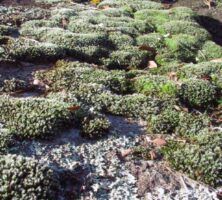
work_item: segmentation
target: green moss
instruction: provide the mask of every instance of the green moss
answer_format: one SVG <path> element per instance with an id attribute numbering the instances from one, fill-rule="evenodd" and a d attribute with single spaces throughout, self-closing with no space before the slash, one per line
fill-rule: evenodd
<path id="1" fill-rule="evenodd" d="M 109 129 L 110 127 L 110 123 L 108 119 L 107 119 L 103 116 L 88 116 L 83 119 L 80 129 L 80 133 L 83 137 L 92 138 L 90 139 L 95 139 L 103 136 L 107 134 L 108 134 Z"/>
<path id="2" fill-rule="evenodd" d="M 218 45 L 212 41 L 208 41 L 206 42 L 205 42 L 201 50 L 198 51 L 197 60 L 198 62 L 209 61 L 213 59 L 217 59 L 222 57 L 222 47 Z"/>
<path id="3" fill-rule="evenodd" d="M 77 16 L 77 13 L 75 9 L 69 8 L 55 8 L 57 9 L 53 9 L 51 12 L 51 20 L 61 24 L 62 26 L 62 20 L 64 19 L 69 20 L 71 17 L 76 16 Z"/>
<path id="4" fill-rule="evenodd" d="M 180 60 L 183 62 L 190 62 L 195 61 L 195 59 L 196 53 L 200 44 L 199 43 L 197 38 L 196 37 L 184 34 L 177 34 L 179 35 L 175 35 L 170 38 L 166 38 L 165 40 L 168 48 L 171 52 L 175 58 Z"/>
<path id="5" fill-rule="evenodd" d="M 182 61 L 175 60 L 173 62 L 172 60 L 168 62 L 166 62 L 163 66 L 156 68 L 152 69 L 151 72 L 154 75 L 168 75 L 169 77 L 170 73 L 172 73 L 179 72 L 181 68 L 184 64 L 180 62 Z M 158 56 L 157 57 L 158 59 Z"/>
<path id="6" fill-rule="evenodd" d="M 88 21 L 89 20 L 82 19 L 76 18 L 78 19 L 74 18 L 76 19 L 71 19 L 67 27 L 71 32 L 78 33 L 86 33 L 99 32 L 106 31 L 106 27 L 101 26 L 98 24 L 93 24 Z"/>
<path id="7" fill-rule="evenodd" d="M 154 114 L 148 122 L 148 132 L 150 132 L 156 134 L 170 134 L 174 132 L 176 127 L 178 126 L 179 120 L 179 113 L 176 111 L 172 109 L 167 109 L 160 114 L 156 116 Z"/>
<path id="8" fill-rule="evenodd" d="M 86 18 L 90 24 L 96 25 L 100 27 L 101 27 L 108 32 L 114 32 L 118 31 L 131 36 L 137 35 L 141 32 L 140 31 L 148 30 L 152 28 L 148 23 L 142 21 L 138 21 L 133 19 L 129 17 L 109 17 L 101 15 L 97 16 L 93 16 L 90 18 Z"/>
<path id="9" fill-rule="evenodd" d="M 140 159 L 148 160 L 152 159 L 150 154 L 151 148 L 142 146 L 138 146 L 133 148 L 133 153 L 132 153 L 135 158 Z"/>
<path id="10" fill-rule="evenodd" d="M 8 154 L 0 157 L 0 182 L 1 188 L 0 197 L 2 200 L 15 199 L 47 199 L 52 200 L 56 199 L 59 191 L 59 183 L 57 174 L 48 167 L 38 163 L 35 159 L 27 158 L 17 155 L 12 155 Z"/>
<path id="11" fill-rule="evenodd" d="M 157 33 L 152 33 L 148 34 L 142 35 L 136 38 L 137 45 L 142 46 L 146 46 L 151 47 L 157 49 L 159 49 L 163 47 L 164 45 L 164 38 L 161 34 Z"/>
<path id="12" fill-rule="evenodd" d="M 22 99 L 12 98 L 5 96 L 1 96 L 0 103 L 1 110 L 0 111 L 0 119 L 6 126 L 11 132 L 22 138 L 33 138 L 37 137 L 44 138 L 54 135 L 71 123 L 75 123 L 76 118 L 74 113 L 68 110 L 69 104 L 62 103 L 57 101 L 50 100 L 38 98 L 26 98 Z"/>
<path id="13" fill-rule="evenodd" d="M 159 52 L 158 53 L 155 57 L 155 59 L 158 65 L 163 66 L 163 67 L 169 65 L 169 63 L 176 62 L 182 62 L 176 58 L 175 57 L 173 53 L 166 48 L 163 49 Z"/>
<path id="14" fill-rule="evenodd" d="M 199 78 L 208 77 L 213 77 L 215 75 L 221 74 L 222 70 L 222 63 L 206 62 L 202 62 L 204 63 L 192 64 L 188 64 L 184 66 L 178 71 L 178 75 L 182 78 L 186 78 L 195 77 Z"/>
<path id="15" fill-rule="evenodd" d="M 176 96 L 177 90 L 177 86 L 171 81 L 164 77 L 158 76 L 140 76 L 134 80 L 134 88 L 136 92 L 142 93 L 146 95 L 167 96 L 172 96 L 170 97 Z"/>
<path id="16" fill-rule="evenodd" d="M 119 68 L 128 68 L 126 67 L 135 68 L 143 68 L 147 67 L 147 63 L 149 58 L 152 57 L 152 53 L 145 51 L 138 49 L 140 48 L 134 47 L 126 47 L 122 50 L 120 50 L 112 52 L 108 58 L 104 60 L 104 64 L 110 68 L 118 69 Z"/>
<path id="17" fill-rule="evenodd" d="M 182 83 L 180 90 L 179 91 L 179 96 L 181 100 L 185 103 L 189 104 L 190 106 L 199 107 L 207 107 L 213 102 L 216 100 L 217 90 L 216 92 L 216 87 L 212 85 L 209 81 L 203 80 L 193 79 L 189 79 Z"/>
<path id="18" fill-rule="evenodd" d="M 5 80 L 1 83 L 0 84 L 0 92 L 13 92 L 26 89 L 29 87 L 27 82 L 24 81 L 19 79 L 17 79 L 13 78 L 9 80 Z"/>
<path id="19" fill-rule="evenodd" d="M 68 62 L 58 61 L 55 66 L 53 70 L 47 71 L 40 71 L 36 73 L 35 72 L 35 77 L 40 80 L 44 82 L 48 82 L 50 84 L 48 84 L 51 89 L 55 91 L 61 89 L 61 88 L 65 89 L 69 88 L 73 85 L 80 85 L 84 83 L 94 83 L 101 84 L 108 88 L 114 92 L 119 93 L 126 93 L 128 89 L 128 81 L 126 78 L 125 72 L 118 70 L 112 70 L 108 71 L 100 69 L 97 69 L 93 68 L 94 66 L 86 63 L 74 62 Z"/>
<path id="20" fill-rule="evenodd" d="M 137 29 L 140 34 L 142 34 L 149 33 L 154 31 L 154 26 L 147 20 L 148 21 L 144 20 L 134 20 L 131 25 Z"/>
<path id="21" fill-rule="evenodd" d="M 115 33 L 110 33 L 109 36 L 109 40 L 114 49 L 121 49 L 128 45 L 132 45 L 132 47 L 135 43 L 134 39 L 131 36 L 117 32 L 116 33 L 114 32 Z"/>
<path id="22" fill-rule="evenodd" d="M 1 126 L 0 129 L 0 154 L 4 154 L 8 152 L 9 151 L 9 147 L 11 147 L 13 143 L 13 137 L 11 133 L 6 129 L 3 129 Z"/>
<path id="23" fill-rule="evenodd" d="M 134 15 L 134 18 L 140 20 L 146 20 L 150 21 L 153 25 L 160 24 L 162 24 L 170 20 L 169 13 L 167 10 L 163 10 L 147 9 L 143 9 L 145 10 L 141 10 L 137 11 Z"/>
<path id="24" fill-rule="evenodd" d="M 110 8 L 103 10 L 102 11 L 103 14 L 109 17 L 132 17 L 132 11 L 129 9 L 122 7 L 118 8 Z"/>
<path id="25" fill-rule="evenodd" d="M 37 3 L 40 3 L 51 4 L 63 2 L 66 0 L 33 0 Z"/>
<path id="26" fill-rule="evenodd" d="M 189 139 L 200 134 L 203 130 L 207 128 L 210 123 L 210 119 L 206 115 L 202 114 L 198 115 L 181 111 L 178 111 L 173 108 L 167 108 L 157 115 L 153 115 L 148 121 L 148 132 L 150 133 L 165 134 L 175 134 L 178 136 Z"/>
<path id="27" fill-rule="evenodd" d="M 63 58 L 64 57 L 66 53 L 64 49 L 54 44 L 48 43 L 40 43 L 36 41 L 27 39 L 17 39 L 10 43 L 8 47 L 10 48 L 9 55 L 12 58 L 16 60 L 26 61 L 31 62 L 38 62 L 51 61 L 55 60 L 59 58 Z"/>
<path id="28" fill-rule="evenodd" d="M 161 25 L 157 25 L 157 30 L 162 34 L 168 34 L 172 35 L 181 34 L 185 34 L 198 37 L 199 42 L 203 42 L 210 38 L 210 34 L 204 29 L 199 26 L 196 22 L 184 21 L 179 20 L 176 18 L 174 18 L 178 20 L 173 20 L 168 22 Z"/>
<path id="29" fill-rule="evenodd" d="M 208 116 L 203 114 L 198 115 L 190 114 L 192 113 L 181 112 L 180 115 L 180 120 L 178 125 L 176 128 L 175 133 L 178 135 L 186 138 L 187 137 L 189 138 L 198 135 L 200 135 L 202 130 L 208 127 L 210 123 L 210 120 Z"/>
<path id="30" fill-rule="evenodd" d="M 87 34 L 72 33 L 72 32 L 61 29 L 55 29 L 51 28 L 53 29 L 49 29 L 46 34 L 43 34 L 41 38 L 41 41 L 55 43 L 58 45 L 65 46 L 67 45 L 69 49 L 75 48 L 77 45 L 78 47 L 85 46 L 93 46 L 102 45 L 106 44 L 107 36 L 106 34 L 95 33 Z"/>
<path id="31" fill-rule="evenodd" d="M 162 148 L 162 152 L 165 157 L 170 163 L 173 168 L 177 170 L 181 171 L 185 173 L 190 177 L 199 181 L 202 181 L 213 186 L 218 185 L 221 181 L 222 178 L 221 173 L 222 168 L 221 163 L 221 138 L 221 133 L 212 133 L 202 132 L 202 136 L 198 136 L 199 139 L 196 140 L 196 143 L 191 143 L 183 144 L 176 142 L 168 142 L 167 146 Z"/>
<path id="32" fill-rule="evenodd" d="M 73 85 L 73 87 L 69 88 L 69 92 L 71 96 L 71 100 L 76 99 L 83 105 L 87 107 L 92 108 L 92 107 L 96 110 L 104 113 L 108 113 L 112 114 L 136 118 L 141 118 L 146 119 L 149 115 L 158 113 L 161 110 L 167 106 L 174 105 L 175 103 L 175 99 L 170 99 L 164 98 L 160 99 L 153 97 L 146 96 L 141 94 L 127 95 L 118 95 L 114 94 L 107 90 L 101 85 L 93 83 L 87 84 Z"/>
<path id="33" fill-rule="evenodd" d="M 107 34 L 95 33 L 79 34 L 81 33 L 74 33 L 60 29 L 56 28 L 58 29 L 47 29 L 49 30 L 43 33 L 42 34 L 41 41 L 44 42 L 49 42 L 57 45 L 63 48 L 67 51 L 67 54 L 78 59 L 93 62 L 99 62 L 99 58 L 101 58 L 108 55 L 108 50 L 106 46 L 107 44 L 108 39 L 108 35 Z"/>
<path id="34" fill-rule="evenodd" d="M 190 21 L 194 21 L 196 19 L 197 15 L 191 8 L 185 7 L 175 7 L 171 9 L 170 10 L 170 14 L 172 15 L 172 19 L 183 20 Z"/>
<path id="35" fill-rule="evenodd" d="M 136 0 L 104 0 L 98 6 L 99 8 L 103 8 L 104 6 L 115 7 L 119 8 L 117 7 L 127 6 L 131 8 L 135 11 L 143 9 L 161 9 L 162 7 L 163 6 L 159 3 L 151 1 L 145 0 L 144 1 Z"/>

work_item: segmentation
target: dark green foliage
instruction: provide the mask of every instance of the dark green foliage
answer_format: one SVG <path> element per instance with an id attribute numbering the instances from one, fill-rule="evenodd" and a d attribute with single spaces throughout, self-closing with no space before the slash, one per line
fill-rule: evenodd
<path id="1" fill-rule="evenodd" d="M 217 91 L 215 86 L 212 85 L 209 81 L 196 79 L 189 79 L 182 83 L 180 90 L 179 91 L 179 96 L 181 100 L 185 103 L 189 104 L 190 106 L 199 107 L 207 107 L 216 100 Z"/>
<path id="2" fill-rule="evenodd" d="M 18 199 L 26 200 L 35 199 L 44 200 L 46 199 L 51 200 L 55 200 L 57 197 L 57 193 L 59 190 L 59 183 L 57 174 L 47 167 L 38 163 L 35 159 L 26 158 L 18 155 L 12 155 L 8 154 L 0 157 L 0 186 L 1 184 L 0 198 L 1 200 Z"/>
<path id="3" fill-rule="evenodd" d="M 204 131 L 206 132 L 202 132 L 202 136 L 198 135 L 197 139 L 193 143 L 189 143 L 183 144 L 173 141 L 168 143 L 166 147 L 163 147 L 162 152 L 165 157 L 170 163 L 172 167 L 185 173 L 192 178 L 197 180 L 202 181 L 213 186 L 221 183 L 222 177 L 221 170 L 222 172 L 221 159 L 222 159 L 221 152 L 222 137 L 221 133 L 214 132 L 216 133 L 208 133 L 208 131 Z"/>
<path id="4" fill-rule="evenodd" d="M 80 130 L 80 134 L 84 137 L 91 138 L 91 139 L 95 139 L 103 136 L 109 133 L 110 123 L 108 119 L 103 116 L 88 116 L 84 118 L 81 124 Z"/>
<path id="5" fill-rule="evenodd" d="M 12 98 L 5 96 L 1 96 L 0 101 L 0 121 L 6 124 L 6 127 L 13 133 L 20 137 L 25 138 L 33 138 L 38 137 L 43 138 L 51 136 L 57 133 L 72 121 L 72 123 L 75 123 L 74 113 L 68 110 L 69 104 L 62 103 L 57 101 L 38 98 L 30 98 L 22 99 Z"/>

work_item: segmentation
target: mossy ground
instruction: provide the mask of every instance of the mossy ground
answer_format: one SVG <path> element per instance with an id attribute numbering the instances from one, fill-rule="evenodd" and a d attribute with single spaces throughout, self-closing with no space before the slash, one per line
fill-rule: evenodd
<path id="1" fill-rule="evenodd" d="M 5 74 L 0 77 L 0 121 L 7 131 L 0 131 L 1 141 L 0 152 L 6 155 L 10 148 L 10 140 L 44 139 L 57 135 L 67 128 L 72 127 L 78 128 L 83 137 L 94 139 L 107 135 L 110 129 L 110 125 L 107 114 L 129 117 L 146 120 L 148 125 L 147 132 L 154 135 L 158 134 L 169 135 L 172 140 L 161 151 L 163 156 L 175 169 L 180 170 L 193 178 L 214 186 L 221 184 L 221 135 L 221 117 L 214 113 L 221 113 L 222 87 L 222 47 L 213 42 L 211 36 L 208 31 L 199 25 L 196 20 L 198 16 L 189 8 L 181 7 L 165 10 L 161 4 L 145 0 L 104 0 L 95 7 L 88 5 L 73 4 L 67 0 L 55 7 L 49 5 L 59 1 L 47 0 L 38 0 L 37 3 L 46 3 L 49 9 L 45 10 L 40 7 L 33 8 L 34 16 L 27 11 L 22 13 L 15 7 L 0 7 L 0 14 L 4 13 L 5 17 L 4 25 L 0 25 L 0 67 L 7 67 L 9 63 L 15 71 L 21 67 L 27 67 L 31 65 L 44 64 L 52 66 L 43 70 L 35 70 L 29 78 L 18 75 L 11 77 Z M 9 95 L 31 89 L 41 91 L 42 97 L 16 98 Z M 19 13 L 13 21 L 11 26 L 6 25 L 12 12 Z M 9 199 L 15 193 L 0 193 L 0 199 Z M 148 64 L 155 61 L 157 65 L 153 67 Z M 5 167 L 1 159 L 0 168 Z"/>

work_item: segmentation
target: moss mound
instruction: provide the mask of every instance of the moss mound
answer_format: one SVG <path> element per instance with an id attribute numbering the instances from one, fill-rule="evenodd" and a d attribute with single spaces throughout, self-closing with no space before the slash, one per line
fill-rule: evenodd
<path id="1" fill-rule="evenodd" d="M 221 133 L 212 133 L 206 131 L 193 140 L 193 143 L 184 144 L 180 143 L 172 142 L 168 143 L 168 145 L 162 149 L 162 151 L 166 158 L 176 170 L 179 170 L 185 173 L 192 178 L 209 184 L 213 186 L 220 184 L 222 179 L 221 174 L 222 167 L 221 166 L 221 142 L 222 136 L 221 138 Z"/>
<path id="2" fill-rule="evenodd" d="M 43 138 L 51 136 L 55 134 L 66 126 L 70 123 L 75 123 L 75 115 L 68 109 L 71 105 L 51 100 L 44 99 L 38 98 L 31 98 L 21 99 L 11 98 L 7 96 L 1 96 L 0 103 L 1 111 L 1 115 L 0 120 L 5 123 L 9 130 L 13 133 L 23 138 L 34 138 L 38 137 Z"/>
<path id="3" fill-rule="evenodd" d="M 55 199 L 59 190 L 59 183 L 57 174 L 51 169 L 46 166 L 40 164 L 35 160 L 16 155 L 12 155 L 8 154 L 8 155 L 1 156 L 0 161 L 0 183 L 1 187 L 0 196 L 1 200 L 14 199 Z"/>
<path id="4" fill-rule="evenodd" d="M 213 85 L 208 81 L 204 80 L 193 79 L 189 79 L 183 83 L 179 92 L 179 96 L 183 102 L 187 103 L 191 106 L 198 107 L 208 107 L 214 101 L 215 101 L 217 93 L 216 87 Z"/>

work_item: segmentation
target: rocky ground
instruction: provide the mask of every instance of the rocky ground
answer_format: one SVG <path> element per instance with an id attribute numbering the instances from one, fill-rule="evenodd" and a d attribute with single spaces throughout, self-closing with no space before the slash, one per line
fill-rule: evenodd
<path id="1" fill-rule="evenodd" d="M 67 185 L 67 189 L 71 194 L 73 191 L 81 191 L 81 199 L 85 200 L 90 199 L 114 199 L 143 199 L 160 200 L 164 199 L 169 200 L 174 199 L 195 200 L 197 199 L 216 200 L 218 191 L 205 185 L 190 179 L 182 174 L 176 172 L 168 167 L 165 162 L 148 161 L 135 158 L 128 154 L 129 150 L 140 144 L 142 139 L 144 142 L 144 122 L 120 117 L 109 116 L 111 122 L 114 127 L 108 137 L 95 141 L 83 139 L 79 134 L 79 130 L 75 129 L 67 130 L 64 134 L 47 142 L 41 141 L 28 141 L 20 142 L 13 151 L 18 154 L 38 159 L 40 163 L 49 164 L 62 168 L 66 170 L 77 171 L 76 173 L 80 178 L 77 188 L 73 189 L 73 186 Z M 64 195 L 59 198 L 63 199 Z"/>

